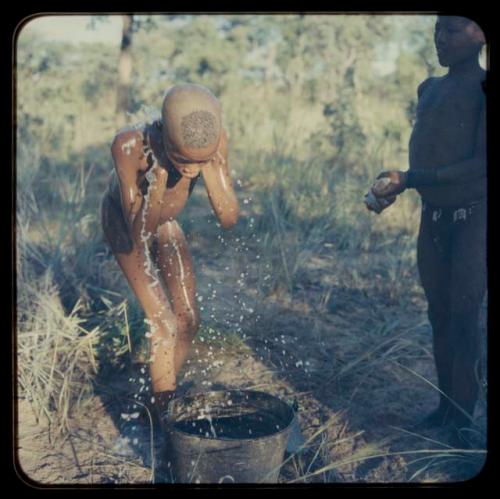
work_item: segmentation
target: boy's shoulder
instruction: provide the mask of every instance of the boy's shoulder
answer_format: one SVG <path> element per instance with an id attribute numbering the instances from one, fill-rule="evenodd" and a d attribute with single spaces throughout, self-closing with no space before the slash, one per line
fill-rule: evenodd
<path id="1" fill-rule="evenodd" d="M 419 99 L 423 93 L 430 87 L 444 78 L 442 77 L 430 77 L 420 83 L 417 89 L 417 92 Z"/>
<path id="2" fill-rule="evenodd" d="M 147 125 L 141 122 L 139 125 L 127 126 L 117 131 L 114 136 L 111 147 L 113 153 L 115 154 L 120 152 L 130 155 L 132 151 L 142 151 L 142 147 L 144 138 L 144 130 Z"/>
<path id="3" fill-rule="evenodd" d="M 114 136 L 113 142 L 121 142 L 130 140 L 134 138 L 141 138 L 142 140 L 144 130 L 147 125 L 143 123 L 135 125 L 129 125 L 122 128 L 117 131 Z"/>

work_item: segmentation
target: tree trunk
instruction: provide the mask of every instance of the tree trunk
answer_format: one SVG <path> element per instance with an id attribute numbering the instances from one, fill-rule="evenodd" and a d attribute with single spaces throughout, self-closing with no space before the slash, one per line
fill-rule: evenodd
<path id="1" fill-rule="evenodd" d="M 127 122 L 127 112 L 129 111 L 130 99 L 130 91 L 132 71 L 132 59 L 131 55 L 132 37 L 133 15 L 122 15 L 123 24 L 122 37 L 118 68 L 118 83 L 116 107 L 117 119 L 118 125 L 123 127 Z"/>

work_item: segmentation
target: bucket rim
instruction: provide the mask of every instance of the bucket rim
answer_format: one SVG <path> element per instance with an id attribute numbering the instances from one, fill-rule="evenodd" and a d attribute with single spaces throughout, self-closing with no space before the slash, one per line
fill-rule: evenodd
<path id="1" fill-rule="evenodd" d="M 221 393 L 228 393 L 241 392 L 265 395 L 274 398 L 286 406 L 289 410 L 292 416 L 289 423 L 281 429 L 270 434 L 257 437 L 244 438 L 238 439 L 223 437 L 214 438 L 210 436 L 208 437 L 204 435 L 197 435 L 181 430 L 176 429 L 175 431 L 184 435 L 204 440 L 223 440 L 227 442 L 242 440 L 248 440 L 255 441 L 265 439 L 279 435 L 290 429 L 297 418 L 296 413 L 293 408 L 289 403 L 278 397 L 269 393 L 256 390 L 236 389 L 218 390 L 211 390 L 206 392 L 202 391 L 178 396 L 173 398 L 170 403 L 167 412 L 167 422 L 171 424 L 171 416 L 172 406 L 175 401 L 198 395 Z"/>

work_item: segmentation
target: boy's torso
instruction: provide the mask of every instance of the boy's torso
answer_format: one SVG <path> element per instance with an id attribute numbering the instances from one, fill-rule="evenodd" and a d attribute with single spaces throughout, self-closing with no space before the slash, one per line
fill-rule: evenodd
<path id="1" fill-rule="evenodd" d="M 153 122 L 155 123 L 143 125 L 140 130 L 143 137 L 142 143 L 137 143 L 134 147 L 141 150 L 138 161 L 142 164 L 141 170 L 137 176 L 136 184 L 143 196 L 147 194 L 147 190 L 149 184 L 145 177 L 146 173 L 153 165 L 155 161 L 161 166 L 166 168 L 168 172 L 167 186 L 163 199 L 163 204 L 159 222 L 160 223 L 175 219 L 184 207 L 195 185 L 198 178 L 190 179 L 183 177 L 168 159 L 162 150 L 161 127 L 161 122 Z M 115 203 L 121 204 L 120 185 L 118 177 L 115 169 L 113 169 L 110 175 L 108 187 L 108 194 Z"/>
<path id="2" fill-rule="evenodd" d="M 481 111 L 485 98 L 481 84 L 484 79 L 484 71 L 463 78 L 449 77 L 433 78 L 426 83 L 418 102 L 416 121 L 412 133 L 409 146 L 410 158 L 410 169 L 431 169 L 450 165 L 471 158 L 477 145 L 477 131 Z M 433 204 L 445 206 L 461 204 L 483 198 L 486 194 L 486 178 L 450 185 L 420 187 L 418 190 L 423 199 Z"/>

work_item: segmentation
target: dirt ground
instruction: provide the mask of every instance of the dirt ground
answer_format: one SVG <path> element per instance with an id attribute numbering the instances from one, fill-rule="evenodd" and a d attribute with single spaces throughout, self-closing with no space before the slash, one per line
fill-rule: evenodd
<path id="1" fill-rule="evenodd" d="M 288 402 L 298 401 L 298 419 L 304 442 L 302 451 L 288 458 L 281 470 L 279 483 L 329 482 L 444 482 L 465 480 L 476 475 L 484 465 L 485 405 L 483 396 L 475 415 L 476 426 L 468 436 L 473 450 L 455 450 L 450 447 L 447 433 L 439 430 L 415 433 L 408 428 L 437 406 L 438 394 L 429 383 L 436 383 L 432 357 L 431 337 L 422 295 L 418 290 L 411 290 L 404 307 L 376 291 L 376 284 L 361 290 L 358 282 L 372 282 L 364 275 L 354 282 L 350 268 L 368 268 L 370 254 L 336 251 L 327 242 L 301 269 L 292 301 L 284 300 L 279 293 L 261 292 L 267 274 L 250 244 L 242 244 L 235 256 L 235 237 L 215 246 L 204 234 L 189 237 L 197 272 L 199 300 L 203 325 L 179 379 L 179 395 L 214 389 L 240 388 L 258 390 L 273 394 Z M 131 403 L 146 399 L 148 390 L 144 365 L 127 363 L 124 368 L 97 378 L 94 396 L 71 421 L 71 432 L 63 438 L 54 436 L 43 421 L 37 422 L 27 400 L 18 400 L 17 470 L 29 481 L 44 484 L 157 484 L 170 482 L 169 474 L 162 459 L 162 442 L 145 417 L 126 421 L 121 414 L 130 413 Z"/>

